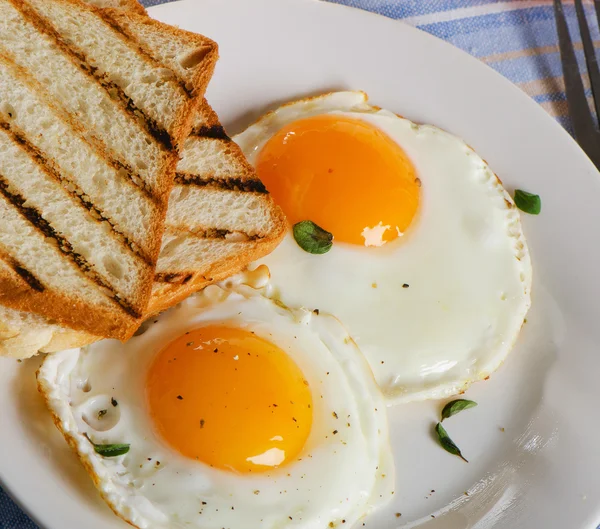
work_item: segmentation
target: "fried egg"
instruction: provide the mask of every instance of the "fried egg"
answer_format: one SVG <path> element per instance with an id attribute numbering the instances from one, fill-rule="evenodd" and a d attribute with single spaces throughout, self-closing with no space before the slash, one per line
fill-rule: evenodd
<path id="1" fill-rule="evenodd" d="M 69 350 L 47 357 L 38 373 L 38 383 L 59 428 L 80 457 L 107 503 L 120 517 L 138 527 L 224 529 L 258 529 L 348 527 L 393 497 L 394 471 L 389 444 L 385 404 L 369 368 L 347 331 L 335 318 L 304 310 L 293 311 L 255 294 L 250 287 L 227 289 L 214 285 L 152 321 L 144 333 L 124 344 L 107 339 L 85 348 Z M 127 453 L 106 458 L 107 445 L 128 445 Z"/>
<path id="2" fill-rule="evenodd" d="M 369 362 L 378 384 L 390 403 L 449 396 L 490 375 L 505 359 L 518 335 L 530 304 L 531 264 L 516 205 L 486 162 L 459 138 L 431 125 L 419 125 L 368 104 L 363 92 L 338 92 L 290 103 L 271 112 L 234 138 L 290 221 L 290 229 L 283 243 L 271 254 L 255 264 L 269 267 L 272 276 L 266 294 L 292 307 L 303 307 L 333 314 L 343 322 Z M 295 242 L 291 226 L 308 219 L 333 235 L 333 248 L 323 255 L 308 254 Z"/>

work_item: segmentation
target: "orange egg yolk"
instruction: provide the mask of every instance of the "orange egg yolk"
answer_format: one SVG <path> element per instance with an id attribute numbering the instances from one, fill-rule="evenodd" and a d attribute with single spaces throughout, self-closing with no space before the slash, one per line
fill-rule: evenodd
<path id="1" fill-rule="evenodd" d="M 280 130 L 267 142 L 258 155 L 256 167 L 259 176 L 292 224 L 308 219 L 333 234 L 334 240 L 361 245 L 380 246 L 404 233 L 411 223 L 418 208 L 420 183 L 412 164 L 401 147 L 382 131 L 365 121 L 332 115 L 321 115 L 292 122 Z"/>
<path id="2" fill-rule="evenodd" d="M 182 454 L 218 468 L 245 472 L 259 472 L 283 465 L 299 455 L 310 433 L 312 421 L 312 399 L 310 389 L 299 368 L 280 348 L 248 331 L 231 327 L 213 325 L 196 329 L 179 337 L 158 353 L 150 368 L 147 380 L 147 397 L 151 416 L 159 433 L 167 443 Z"/>

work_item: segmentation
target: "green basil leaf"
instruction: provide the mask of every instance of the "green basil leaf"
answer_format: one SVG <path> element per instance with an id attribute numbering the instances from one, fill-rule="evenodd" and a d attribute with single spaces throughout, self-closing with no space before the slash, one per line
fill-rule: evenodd
<path id="1" fill-rule="evenodd" d="M 95 444 L 85 432 L 84 435 L 93 446 L 96 453 L 104 457 L 115 457 L 123 455 L 129 452 L 130 448 L 130 444 Z"/>
<path id="2" fill-rule="evenodd" d="M 465 399 L 456 399 L 446 404 L 442 410 L 441 415 L 441 421 L 454 415 L 464 410 L 477 406 L 477 403 L 473 401 Z"/>
<path id="3" fill-rule="evenodd" d="M 541 199 L 539 195 L 533 194 L 519 189 L 515 190 L 514 199 L 515 203 L 519 209 L 529 214 L 538 215 L 541 211 Z"/>
<path id="4" fill-rule="evenodd" d="M 130 444 L 93 444 L 95 452 L 104 457 L 116 457 L 128 453 L 130 448 Z"/>
<path id="5" fill-rule="evenodd" d="M 296 223 L 293 227 L 293 231 L 294 237 L 298 245 L 305 251 L 312 254 L 325 254 L 332 248 L 333 235 L 320 227 L 310 220 L 306 220 Z"/>
<path id="6" fill-rule="evenodd" d="M 446 431 L 439 421 L 435 427 L 435 431 L 438 437 L 441 446 L 448 452 L 459 457 L 464 461 L 468 463 L 468 461 L 462 454 L 460 450 L 456 445 L 451 439 Z"/>

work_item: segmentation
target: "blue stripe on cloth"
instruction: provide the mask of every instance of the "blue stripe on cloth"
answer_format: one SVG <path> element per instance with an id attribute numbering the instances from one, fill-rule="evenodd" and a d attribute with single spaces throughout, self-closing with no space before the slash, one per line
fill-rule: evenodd
<path id="1" fill-rule="evenodd" d="M 400 19 L 410 17 L 427 14 L 443 12 L 454 10 L 458 8 L 464 8 L 494 3 L 498 0 L 452 0 L 445 2 L 441 2 L 438 0 L 328 0 L 332 3 L 341 4 L 366 10 L 392 18 Z"/>
<path id="2" fill-rule="evenodd" d="M 561 91 L 559 92 L 550 93 L 538 95 L 533 97 L 534 100 L 539 103 L 550 102 L 566 101 L 566 96 L 564 92 Z M 588 88 L 585 92 L 586 97 L 590 98 L 592 95 L 592 90 Z"/>
<path id="3" fill-rule="evenodd" d="M 458 34 L 468 34 L 472 32 L 487 32 L 494 31 L 493 38 L 489 38 L 489 32 L 487 41 L 492 44 L 502 45 L 503 41 L 495 32 L 498 29 L 505 27 L 522 27 L 540 21 L 553 20 L 552 7 L 545 6 L 488 14 L 484 14 L 476 17 L 464 18 L 418 26 L 424 30 L 433 33 L 437 36 L 446 40 Z M 527 44 L 520 41 L 512 42 L 513 46 L 519 44 Z"/>
<path id="4" fill-rule="evenodd" d="M 562 71 L 559 53 L 544 54 L 544 60 L 537 63 L 532 61 L 530 57 L 521 57 L 513 59 L 489 63 L 494 69 L 515 83 L 521 83 L 543 78 L 562 76 Z"/>
<path id="5" fill-rule="evenodd" d="M 478 57 L 482 57 L 511 51 L 553 46 L 557 45 L 554 19 L 551 20 L 538 20 L 520 25 L 509 25 L 496 27 L 493 31 L 494 39 L 489 39 L 490 29 L 479 29 L 468 32 L 460 33 L 444 38 L 450 43 Z M 434 26 L 426 28 L 431 33 L 439 37 L 438 29 Z M 598 38 L 598 31 L 594 27 L 593 38 Z M 580 40 L 574 38 L 574 42 Z"/>
<path id="6" fill-rule="evenodd" d="M 532 8 L 486 15 L 453 21 L 421 25 L 419 28 L 447 41 L 478 57 L 520 49 L 535 48 L 558 44 L 552 7 L 537 7 Z M 565 12 L 572 27 L 571 31 L 575 42 L 580 41 L 575 22 L 576 18 L 574 10 L 566 5 Z M 600 34 L 597 25 L 591 24 L 592 39 L 597 40 Z M 595 19 L 590 12 L 589 20 Z M 492 31 L 493 38 L 489 38 Z"/>

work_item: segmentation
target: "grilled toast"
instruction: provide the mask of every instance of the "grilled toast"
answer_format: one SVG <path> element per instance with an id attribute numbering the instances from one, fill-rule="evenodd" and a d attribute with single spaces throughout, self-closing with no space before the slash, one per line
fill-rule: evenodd
<path id="1" fill-rule="evenodd" d="M 221 280 L 241 270 L 248 264 L 273 250 L 285 233 L 286 221 L 281 211 L 274 203 L 237 145 L 228 138 L 211 108 L 204 101 L 194 120 L 194 130 L 187 140 L 177 170 L 176 182 L 171 194 L 162 249 L 159 258 L 147 318 L 175 304 L 189 295 L 213 282 Z M 0 307 L 0 356 L 26 358 L 41 352 L 52 352 L 85 345 L 98 340 L 99 336 L 62 327 L 41 316 Z"/>
<path id="2" fill-rule="evenodd" d="M 179 150 L 187 136 L 217 58 L 216 44 L 204 37 L 172 28 L 145 17 L 139 8 L 135 14 L 118 9 L 100 9 L 76 0 L 0 0 L 0 259 L 0 305 L 39 314 L 63 326 L 98 336 L 126 339 L 131 336 L 147 312 Z"/>
<path id="3" fill-rule="evenodd" d="M 154 314 L 169 307 L 211 283 L 225 278 L 241 270 L 251 262 L 271 252 L 282 239 L 286 230 L 286 220 L 238 146 L 227 135 L 210 106 L 205 102 L 195 117 L 193 131 L 186 141 L 176 173 L 175 185 L 170 198 L 165 232 L 148 312 Z"/>
<path id="4" fill-rule="evenodd" d="M 285 233 L 285 220 L 280 209 L 276 207 L 237 145 L 228 138 L 216 115 L 204 100 L 193 119 L 192 133 L 185 143 L 169 205 L 165 235 L 157 267 L 151 298 L 146 317 L 165 309 L 212 282 L 222 279 L 242 269 L 250 262 L 272 251 Z M 101 338 L 90 333 L 73 331 L 41 316 L 22 312 L 0 306 L 0 356 L 25 358 L 40 352 L 52 352 L 85 345 Z M 135 0 L 87 0 L 97 6 L 144 13 L 143 7 Z M 156 42 L 157 47 L 169 47 L 170 41 Z"/>

